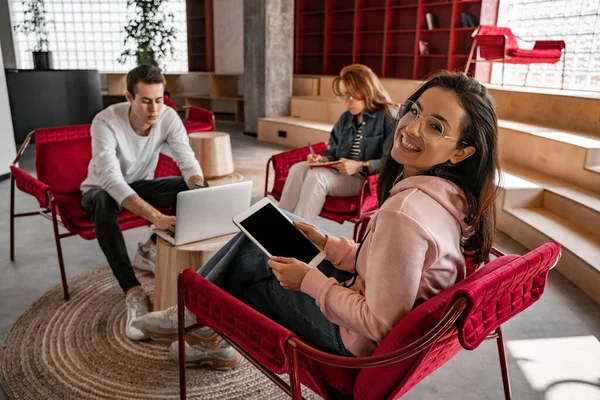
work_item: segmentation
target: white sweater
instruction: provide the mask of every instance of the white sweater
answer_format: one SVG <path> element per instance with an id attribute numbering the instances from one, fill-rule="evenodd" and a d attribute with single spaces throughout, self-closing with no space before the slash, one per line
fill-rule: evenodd
<path id="1" fill-rule="evenodd" d="M 96 115 L 91 125 L 92 148 L 92 158 L 88 167 L 88 176 L 81 185 L 82 193 L 94 187 L 100 187 L 107 191 L 120 205 L 126 197 L 136 193 L 128 184 L 141 180 L 153 179 L 162 145 L 166 142 L 174 160 L 181 171 L 186 182 L 193 174 L 203 176 L 200 166 L 189 144 L 188 136 L 181 120 L 176 111 L 167 106 L 163 106 L 161 113 L 156 124 L 152 127 L 149 135 L 145 137 L 137 135 L 132 129 L 128 115 L 130 106 L 128 101 L 110 106 Z"/>

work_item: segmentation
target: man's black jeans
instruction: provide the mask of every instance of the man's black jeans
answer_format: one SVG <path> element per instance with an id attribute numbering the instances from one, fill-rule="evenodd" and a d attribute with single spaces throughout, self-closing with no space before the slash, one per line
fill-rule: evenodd
<path id="1" fill-rule="evenodd" d="M 123 209 L 106 191 L 98 187 L 90 189 L 82 196 L 82 208 L 91 214 L 98 242 L 115 276 L 124 292 L 140 284 L 135 275 L 127 251 L 124 238 L 118 223 L 118 213 Z M 144 200 L 154 207 L 171 207 L 175 210 L 177 199 L 177 194 L 188 189 L 183 177 L 169 177 L 159 179 L 138 181 L 130 184 L 131 188 Z M 152 240 L 156 242 L 156 235 L 153 235 Z"/>

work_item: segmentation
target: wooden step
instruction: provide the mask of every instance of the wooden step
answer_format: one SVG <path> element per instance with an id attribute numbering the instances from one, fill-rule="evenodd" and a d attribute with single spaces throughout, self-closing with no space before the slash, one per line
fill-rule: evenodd
<path id="1" fill-rule="evenodd" d="M 330 133 L 334 125 L 315 121 L 292 117 L 273 117 L 271 118 L 260 118 L 258 124 L 258 140 L 282 145 L 295 148 L 306 146 L 309 142 L 314 143 L 328 141 Z"/>
<path id="2" fill-rule="evenodd" d="M 558 215 L 562 215 L 578 226 L 600 237 L 600 194 L 579 187 L 534 171 L 528 170 L 521 167 L 502 163 L 502 186 L 505 191 L 503 205 L 504 209 L 519 208 L 544 208 Z"/>
<path id="3" fill-rule="evenodd" d="M 558 215 L 544 208 L 514 208 L 503 210 L 499 219 L 499 229 L 529 249 L 532 249 L 550 240 L 557 240 L 563 248 L 562 257 L 557 266 L 557 270 L 589 296 L 600 304 L 600 237 L 574 224 L 567 218 Z"/>
<path id="4" fill-rule="evenodd" d="M 500 157 L 502 161 L 544 174 L 595 192 L 600 194 L 600 140 L 582 133 L 560 131 L 545 127 L 503 120 L 499 120 L 499 143 Z"/>
<path id="5" fill-rule="evenodd" d="M 346 111 L 346 107 L 334 98 L 319 96 L 295 96 L 291 98 L 291 115 L 303 119 L 315 121 L 332 124 L 335 124 L 343 112 Z"/>

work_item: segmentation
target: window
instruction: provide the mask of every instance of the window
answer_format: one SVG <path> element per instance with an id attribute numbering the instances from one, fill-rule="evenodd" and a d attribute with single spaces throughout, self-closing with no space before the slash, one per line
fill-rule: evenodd
<path id="1" fill-rule="evenodd" d="M 600 91 L 600 0 L 501 0 L 497 25 L 510 27 L 513 33 L 519 37 L 519 47 L 532 48 L 533 43 L 528 41 L 558 39 L 564 40 L 566 44 L 566 59 L 564 83 L 564 89 L 588 91 Z M 563 64 L 562 60 L 555 64 L 530 64 L 528 73 L 528 65 L 505 65 L 504 80 L 505 84 L 522 86 L 527 78 L 526 86 L 555 88 L 560 89 Z M 497 63 L 493 65 L 491 82 L 500 84 L 502 80 L 502 66 Z"/>
<path id="2" fill-rule="evenodd" d="M 58 69 L 97 69 L 103 72 L 125 72 L 135 67 L 135 61 L 130 59 L 124 64 L 120 64 L 117 60 L 124 49 L 123 40 L 125 35 L 124 28 L 128 21 L 127 0 L 45 0 L 48 21 L 54 21 L 49 26 L 49 48 L 52 52 L 54 67 Z M 186 0 L 172 0 L 164 6 L 166 10 L 174 15 L 174 24 L 178 30 L 177 36 L 173 43 L 175 48 L 175 58 L 165 60 L 165 71 L 177 72 L 188 71 L 187 45 Z M 30 50 L 34 44 L 34 38 L 29 36 L 29 42 L 22 33 L 15 33 L 15 42 L 17 49 L 17 58 L 20 68 L 27 69 L 34 67 Z M 21 0 L 11 0 L 12 22 L 14 26 L 23 20 L 23 6 Z"/>

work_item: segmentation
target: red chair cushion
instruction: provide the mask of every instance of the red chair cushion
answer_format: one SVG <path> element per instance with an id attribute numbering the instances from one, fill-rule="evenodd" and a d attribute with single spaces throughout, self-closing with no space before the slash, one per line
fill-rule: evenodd
<path id="1" fill-rule="evenodd" d="M 334 197 L 328 196 L 323 207 L 323 210 L 341 214 L 355 214 L 358 208 L 359 196 L 343 197 Z"/>
<path id="2" fill-rule="evenodd" d="M 322 210 L 332 213 L 339 214 L 355 214 L 358 208 L 359 196 L 345 197 L 332 197 L 328 196 Z M 273 191 L 271 195 L 278 200 L 279 200 L 285 184 L 286 178 L 277 178 L 274 182 Z M 346 219 L 342 216 L 342 222 Z"/>
<path id="3" fill-rule="evenodd" d="M 186 121 L 183 123 L 185 128 L 188 133 L 213 131 L 211 130 L 213 130 L 212 124 L 206 122 L 190 121 Z"/>
<path id="4" fill-rule="evenodd" d="M 82 194 L 61 195 L 59 194 L 55 196 L 58 212 L 66 229 L 73 233 L 77 234 L 87 240 L 91 240 L 96 238 L 93 222 L 89 213 L 81 207 Z M 122 231 L 138 227 L 149 225 L 149 222 L 140 217 L 128 210 L 123 210 L 119 215 L 119 225 Z"/>
<path id="5" fill-rule="evenodd" d="M 544 50 L 538 49 L 534 50 L 522 49 L 511 49 L 507 50 L 507 56 L 513 58 L 506 61 L 509 63 L 521 63 L 525 64 L 532 63 L 557 63 L 561 58 L 563 52 L 559 49 L 548 49 Z"/>

